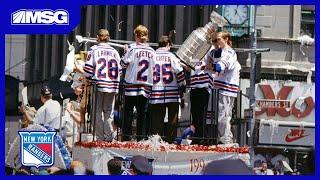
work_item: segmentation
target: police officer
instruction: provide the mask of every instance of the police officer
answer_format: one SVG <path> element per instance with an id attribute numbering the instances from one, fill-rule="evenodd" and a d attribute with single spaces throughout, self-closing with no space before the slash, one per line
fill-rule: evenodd
<path id="1" fill-rule="evenodd" d="M 52 93 L 49 87 L 47 86 L 43 86 L 40 92 L 40 99 L 43 104 L 38 110 L 35 115 L 34 119 L 27 114 L 25 109 L 21 110 L 26 116 L 26 117 L 29 121 L 33 121 L 34 124 L 38 124 L 46 127 L 55 128 L 53 129 L 59 130 L 60 120 L 60 105 L 58 101 L 52 100 Z"/>

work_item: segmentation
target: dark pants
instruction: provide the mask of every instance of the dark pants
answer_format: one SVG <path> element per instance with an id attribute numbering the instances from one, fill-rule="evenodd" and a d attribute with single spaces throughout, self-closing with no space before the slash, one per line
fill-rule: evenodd
<path id="1" fill-rule="evenodd" d="M 147 130 L 149 126 L 146 119 L 147 107 L 147 98 L 141 95 L 137 96 L 125 96 L 124 111 L 124 121 L 122 124 L 122 132 L 123 136 L 122 141 L 127 141 L 131 139 L 132 131 L 132 127 L 133 113 L 134 107 L 136 107 L 137 113 L 137 120 L 136 129 L 137 127 L 136 133 L 138 136 L 138 140 L 143 139 L 138 135 L 147 135 Z"/>
<path id="2" fill-rule="evenodd" d="M 191 106 L 192 122 L 196 129 L 195 136 L 193 137 L 205 137 L 204 127 L 206 120 L 206 114 L 208 105 L 209 95 L 210 95 L 206 88 L 196 88 L 191 90 L 190 95 Z M 200 142 L 198 140 L 194 140 L 197 142 L 197 141 Z"/>
<path id="3" fill-rule="evenodd" d="M 168 142 L 172 142 L 177 136 L 177 124 L 178 120 L 179 104 L 178 102 L 171 102 L 173 103 L 155 104 L 151 104 L 150 108 L 151 110 L 151 120 L 152 118 L 151 125 L 151 133 L 154 134 L 159 134 L 160 136 L 164 136 L 167 138 L 165 138 Z M 166 108 L 168 108 L 168 123 L 166 131 L 164 131 L 164 120 L 166 113 Z"/>

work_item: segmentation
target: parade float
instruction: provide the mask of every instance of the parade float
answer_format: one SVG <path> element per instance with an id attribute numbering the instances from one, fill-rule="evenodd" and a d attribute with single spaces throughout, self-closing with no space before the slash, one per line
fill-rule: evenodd
<path id="1" fill-rule="evenodd" d="M 136 155 L 146 156 L 153 167 L 153 175 L 170 175 L 174 174 L 179 175 L 194 175 L 201 174 L 203 169 L 208 162 L 227 159 L 242 159 L 248 166 L 250 162 L 249 151 L 249 147 L 239 147 L 236 145 L 215 145 L 211 146 L 195 145 L 181 145 L 169 144 L 161 139 L 160 136 L 154 135 L 147 140 L 136 142 L 120 142 L 116 141 L 112 142 L 97 141 L 87 142 L 78 142 L 73 150 L 73 160 L 78 160 L 84 163 L 86 167 L 95 172 L 95 174 L 108 174 L 108 170 L 107 163 L 109 160 L 114 158 L 119 159 L 123 162 L 122 167 L 122 174 L 130 174 L 131 158 Z"/>

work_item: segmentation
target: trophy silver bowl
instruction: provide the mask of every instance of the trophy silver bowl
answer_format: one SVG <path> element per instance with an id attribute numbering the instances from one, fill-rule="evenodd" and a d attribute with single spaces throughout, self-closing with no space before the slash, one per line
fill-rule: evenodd
<path id="1" fill-rule="evenodd" d="M 209 33 L 210 29 L 211 31 L 215 31 L 218 27 L 222 27 L 228 23 L 223 17 L 214 11 L 211 12 L 210 18 L 211 22 L 207 23 L 204 27 L 199 28 L 193 31 L 183 43 L 180 48 L 176 51 L 176 55 L 181 61 L 183 63 L 192 69 L 194 69 L 195 63 L 202 59 L 206 54 L 209 50 L 212 44 L 211 42 L 211 38 Z"/>

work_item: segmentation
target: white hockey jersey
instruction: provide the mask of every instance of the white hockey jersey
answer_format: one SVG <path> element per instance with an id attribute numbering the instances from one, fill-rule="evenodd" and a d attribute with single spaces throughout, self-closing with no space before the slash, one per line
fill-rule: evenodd
<path id="1" fill-rule="evenodd" d="M 151 90 L 151 86 L 153 85 L 153 72 L 155 53 L 154 49 L 149 46 L 148 44 L 144 43 L 134 43 L 129 46 L 128 51 L 121 60 L 121 64 L 123 68 L 126 68 L 125 79 L 125 95 L 129 96 L 133 96 L 142 95 L 148 98 L 150 94 Z"/>
<path id="2" fill-rule="evenodd" d="M 205 68 L 205 66 L 209 64 L 209 63 L 213 64 L 213 60 L 212 61 L 210 54 L 210 50 L 203 59 L 198 62 L 197 63 L 195 66 L 195 71 L 192 71 L 191 74 L 190 88 L 192 89 L 195 88 L 207 88 L 208 92 L 211 93 L 211 90 L 213 86 L 213 76 L 214 72 Z M 212 62 L 210 62 L 211 60 Z"/>
<path id="3" fill-rule="evenodd" d="M 179 86 L 185 85 L 185 77 L 182 66 L 179 64 L 179 60 L 175 57 L 176 56 L 164 48 L 159 48 L 156 52 L 155 64 L 154 69 L 152 90 L 149 101 L 152 104 L 156 104 L 174 102 L 180 102 L 180 97 Z"/>
<path id="4" fill-rule="evenodd" d="M 238 61 L 236 52 L 233 49 L 229 48 L 223 48 L 221 54 L 221 58 L 214 58 L 214 63 L 218 63 L 221 67 L 221 72 L 216 74 L 214 81 L 214 87 L 220 90 L 221 90 L 221 94 L 228 96 L 236 97 L 240 89 L 239 87 L 240 75 L 241 66 Z"/>
<path id="5" fill-rule="evenodd" d="M 84 70 L 85 74 L 84 75 L 89 79 L 91 83 L 96 83 L 97 85 L 98 91 L 103 92 L 118 92 L 122 68 L 121 69 L 120 60 L 121 60 L 118 52 L 114 48 L 110 46 L 106 43 L 99 43 L 98 45 L 92 46 L 88 53 L 87 60 L 85 64 Z"/>

